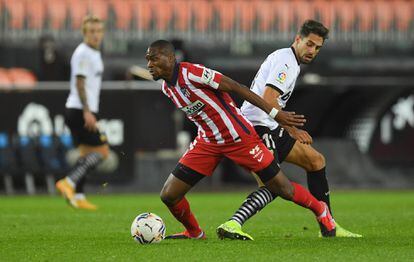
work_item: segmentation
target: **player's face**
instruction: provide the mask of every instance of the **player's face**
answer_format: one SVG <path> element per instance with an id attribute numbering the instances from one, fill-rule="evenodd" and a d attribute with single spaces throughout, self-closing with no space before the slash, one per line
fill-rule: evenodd
<path id="1" fill-rule="evenodd" d="M 85 25 L 84 36 L 84 42 L 90 46 L 96 49 L 99 49 L 103 39 L 104 33 L 104 28 L 103 23 L 97 22 L 90 22 Z"/>
<path id="2" fill-rule="evenodd" d="M 162 79 L 167 80 L 171 73 L 174 67 L 174 61 L 173 57 L 170 56 L 163 53 L 157 48 L 148 48 L 146 55 L 147 65 L 148 69 L 154 80 Z"/>
<path id="3" fill-rule="evenodd" d="M 320 50 L 324 42 L 323 38 L 322 37 L 312 33 L 309 34 L 309 35 L 305 37 L 297 36 L 295 40 L 296 42 L 296 50 L 298 58 L 299 59 L 301 63 L 307 64 L 313 61 L 314 58 L 316 57 Z"/>

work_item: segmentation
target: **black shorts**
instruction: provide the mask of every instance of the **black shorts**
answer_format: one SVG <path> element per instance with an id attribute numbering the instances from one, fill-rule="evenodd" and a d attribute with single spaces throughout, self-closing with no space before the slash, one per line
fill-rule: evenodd
<path id="1" fill-rule="evenodd" d="M 80 144 L 92 146 L 98 146 L 102 145 L 107 144 L 107 139 L 106 135 L 98 131 L 94 132 L 87 130 L 84 126 L 85 122 L 83 116 L 83 111 L 79 109 L 66 108 L 65 115 L 65 123 L 69 128 L 71 132 L 73 139 L 75 145 L 80 145 Z M 98 119 L 98 115 L 94 114 L 97 119 Z"/>
<path id="2" fill-rule="evenodd" d="M 282 163 L 286 158 L 292 149 L 296 141 L 280 126 L 274 130 L 270 130 L 268 127 L 262 126 L 254 126 L 255 130 L 266 146 L 269 150 L 273 152 L 274 156 L 278 163 Z"/>

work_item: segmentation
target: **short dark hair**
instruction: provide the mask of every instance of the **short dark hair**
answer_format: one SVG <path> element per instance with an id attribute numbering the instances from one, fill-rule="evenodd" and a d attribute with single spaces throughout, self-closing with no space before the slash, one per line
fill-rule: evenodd
<path id="1" fill-rule="evenodd" d="M 306 20 L 301 27 L 299 31 L 299 35 L 303 36 L 301 37 L 306 37 L 310 34 L 312 33 L 317 35 L 323 38 L 323 40 L 324 40 L 328 39 L 329 29 L 327 28 L 321 23 L 317 21 L 313 20 Z"/>
<path id="2" fill-rule="evenodd" d="M 159 49 L 162 53 L 167 54 L 171 53 L 173 54 L 175 53 L 175 49 L 171 42 L 167 41 L 168 40 L 164 40 L 160 39 L 162 40 L 157 40 L 151 43 L 149 47 L 151 48 L 155 48 Z"/>

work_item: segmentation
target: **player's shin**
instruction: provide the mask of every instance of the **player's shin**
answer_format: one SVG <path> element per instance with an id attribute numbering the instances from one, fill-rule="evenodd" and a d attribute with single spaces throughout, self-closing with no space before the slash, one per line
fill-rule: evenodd
<path id="1" fill-rule="evenodd" d="M 181 200 L 174 205 L 168 207 L 170 211 L 177 220 L 183 224 L 183 225 L 190 234 L 191 236 L 195 237 L 199 236 L 202 231 L 200 228 L 198 223 L 193 213 L 191 212 L 189 203 L 185 197 L 184 196 Z"/>
<path id="2" fill-rule="evenodd" d="M 103 160 L 103 156 L 99 153 L 94 152 L 88 154 L 83 157 L 79 158 L 79 159 L 73 169 L 69 172 L 68 177 L 74 184 L 76 184 L 92 170 Z"/>
<path id="3" fill-rule="evenodd" d="M 307 174 L 307 181 L 309 190 L 315 198 L 326 203 L 332 214 L 332 210 L 330 204 L 330 192 L 328 183 L 326 175 L 325 167 L 321 169 L 316 171 L 308 171 Z"/>
<path id="4" fill-rule="evenodd" d="M 310 209 L 316 216 L 320 216 L 324 211 L 324 205 L 319 201 L 307 190 L 302 186 L 299 184 L 292 182 L 291 183 L 294 189 L 292 201 L 297 204 L 303 207 Z"/>
<path id="5" fill-rule="evenodd" d="M 271 192 L 265 187 L 262 187 L 248 195 L 246 199 L 236 212 L 234 214 L 231 219 L 237 222 L 242 226 L 249 218 L 253 216 L 261 210 L 276 198 L 276 195 Z"/>

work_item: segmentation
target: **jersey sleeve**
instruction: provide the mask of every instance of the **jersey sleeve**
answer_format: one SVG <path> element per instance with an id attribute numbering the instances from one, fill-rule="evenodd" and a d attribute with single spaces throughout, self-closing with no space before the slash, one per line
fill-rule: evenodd
<path id="1" fill-rule="evenodd" d="M 271 87 L 278 91 L 282 96 L 287 90 L 290 85 L 290 84 L 294 78 L 293 73 L 289 68 L 287 64 L 281 60 L 282 61 L 277 61 L 273 62 L 269 71 L 269 74 L 266 79 L 266 85 Z"/>
<path id="2" fill-rule="evenodd" d="M 86 77 L 88 73 L 89 67 L 90 59 L 88 59 L 86 55 L 81 53 L 77 54 L 74 54 L 74 56 L 72 62 L 72 68 L 71 68 L 74 73 L 75 76 L 81 76 Z"/>
<path id="3" fill-rule="evenodd" d="M 223 75 L 219 72 L 206 67 L 202 65 L 198 65 L 194 64 L 193 65 L 189 67 L 188 75 L 188 79 L 194 83 L 197 85 L 195 86 L 201 86 L 214 89 L 218 89 L 220 83 Z"/>

